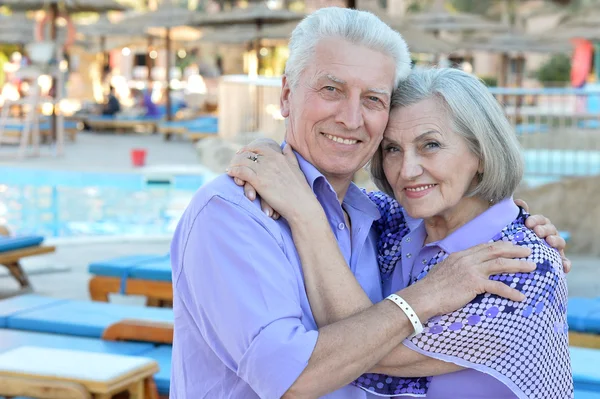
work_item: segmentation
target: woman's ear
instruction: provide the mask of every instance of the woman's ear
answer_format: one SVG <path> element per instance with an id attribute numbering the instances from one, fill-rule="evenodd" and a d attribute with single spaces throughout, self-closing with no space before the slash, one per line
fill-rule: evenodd
<path id="1" fill-rule="evenodd" d="M 484 170 L 484 166 L 483 161 L 480 161 L 479 164 L 478 171 L 477 169 L 478 174 L 479 174 L 483 175 Z"/>

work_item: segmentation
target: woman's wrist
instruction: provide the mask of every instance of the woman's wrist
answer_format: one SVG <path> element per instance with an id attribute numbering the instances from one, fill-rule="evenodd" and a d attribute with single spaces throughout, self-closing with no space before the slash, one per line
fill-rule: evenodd
<path id="1" fill-rule="evenodd" d="M 298 233 L 314 231 L 314 229 L 320 229 L 322 225 L 328 225 L 327 217 L 320 203 L 315 198 L 302 202 L 304 204 L 300 207 L 294 207 L 293 212 L 289 215 L 284 215 L 292 231 Z"/>

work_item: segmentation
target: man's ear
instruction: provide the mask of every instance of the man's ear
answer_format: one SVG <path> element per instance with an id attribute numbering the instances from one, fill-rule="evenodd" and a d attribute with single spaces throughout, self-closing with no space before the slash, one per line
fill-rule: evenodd
<path id="1" fill-rule="evenodd" d="M 289 99 L 291 91 L 290 87 L 289 82 L 285 74 L 282 79 L 282 89 L 280 99 L 280 109 L 281 115 L 285 118 L 289 117 L 290 112 L 290 108 Z"/>

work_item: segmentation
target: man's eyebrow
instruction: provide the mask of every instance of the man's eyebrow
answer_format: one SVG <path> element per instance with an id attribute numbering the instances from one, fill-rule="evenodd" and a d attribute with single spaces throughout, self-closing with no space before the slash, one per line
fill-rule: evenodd
<path id="1" fill-rule="evenodd" d="M 325 74 L 321 79 L 325 78 L 326 79 L 339 84 L 344 85 L 348 82 L 335 76 L 330 74 Z M 378 94 L 385 95 L 391 98 L 391 94 L 389 90 L 378 88 L 368 88 L 367 91 L 370 92 Z"/>
<path id="2" fill-rule="evenodd" d="M 330 74 L 327 74 L 323 76 L 325 78 L 339 84 L 346 84 L 347 82 Z"/>
<path id="3" fill-rule="evenodd" d="M 368 91 L 374 93 L 385 95 L 389 97 L 391 96 L 391 95 L 390 91 L 384 89 L 374 88 L 369 88 Z"/>

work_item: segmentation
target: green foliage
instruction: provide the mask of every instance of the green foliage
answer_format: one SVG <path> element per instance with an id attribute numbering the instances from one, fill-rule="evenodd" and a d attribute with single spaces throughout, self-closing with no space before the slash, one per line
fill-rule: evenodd
<path id="1" fill-rule="evenodd" d="M 459 12 L 471 13 L 478 14 L 485 14 L 494 4 L 494 0 L 452 0 L 451 3 L 454 8 Z"/>
<path id="2" fill-rule="evenodd" d="M 536 78 L 543 83 L 566 82 L 570 81 L 571 59 L 567 55 L 561 54 L 554 55 L 536 71 Z"/>
<path id="3" fill-rule="evenodd" d="M 497 77 L 491 76 L 480 76 L 479 78 L 489 87 L 497 87 Z"/>

